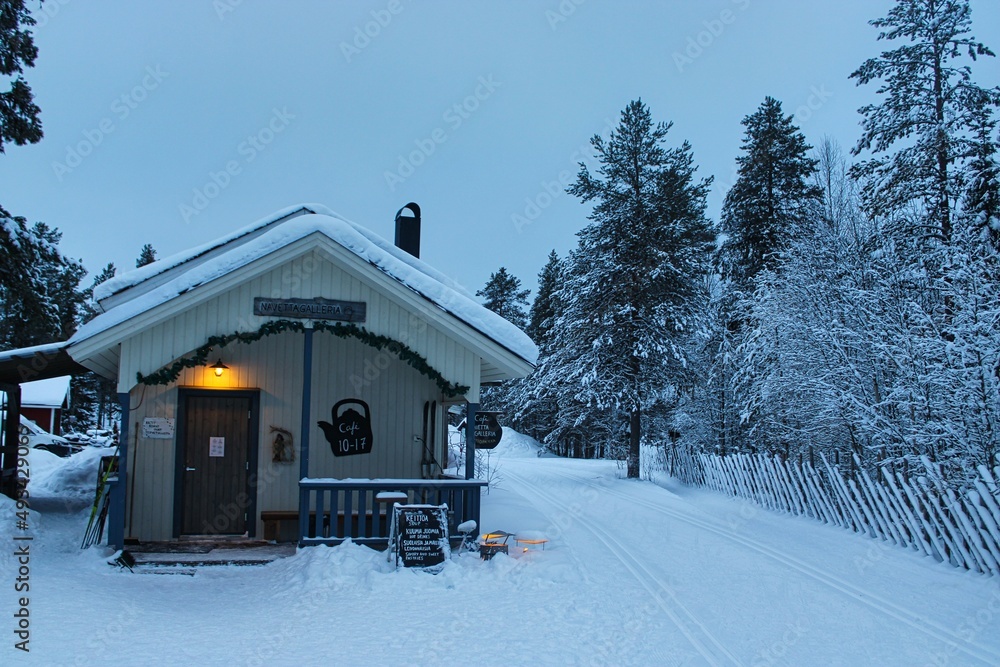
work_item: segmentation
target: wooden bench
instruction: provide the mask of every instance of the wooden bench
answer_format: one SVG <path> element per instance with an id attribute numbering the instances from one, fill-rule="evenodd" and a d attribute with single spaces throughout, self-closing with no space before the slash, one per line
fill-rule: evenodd
<path id="1" fill-rule="evenodd" d="M 260 512 L 260 516 L 264 526 L 263 539 L 267 541 L 279 541 L 281 537 L 281 523 L 286 522 L 294 522 L 296 536 L 298 532 L 299 512 L 295 510 L 268 510 Z M 329 509 L 323 513 L 322 522 L 322 535 L 310 535 L 310 537 L 331 537 L 331 515 Z M 388 526 L 389 514 L 385 509 L 380 508 L 378 525 L 380 529 Z M 337 514 L 338 528 L 345 528 L 345 514 L 341 509 Z M 308 525 L 315 526 L 316 520 L 316 512 L 311 510 Z M 373 519 L 373 512 L 369 510 L 365 514 L 365 519 L 370 527 Z M 352 521 L 355 525 L 361 520 L 355 511 L 352 515 Z"/>
<path id="2" fill-rule="evenodd" d="M 298 530 L 299 512 L 296 510 L 271 510 L 267 511 L 261 511 L 261 516 L 264 526 L 264 530 L 263 539 L 269 541 L 278 541 L 281 534 L 281 523 L 290 521 L 295 523 L 296 533 Z M 322 526 L 324 535 L 329 535 L 330 519 L 329 512 L 325 512 L 323 516 Z M 311 511 L 310 516 L 309 525 L 315 525 L 315 511 Z"/>

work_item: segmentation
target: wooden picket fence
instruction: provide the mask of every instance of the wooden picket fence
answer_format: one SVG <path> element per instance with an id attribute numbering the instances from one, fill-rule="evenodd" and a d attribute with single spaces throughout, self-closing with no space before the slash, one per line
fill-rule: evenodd
<path id="1" fill-rule="evenodd" d="M 820 453 L 821 465 L 818 470 L 808 461 L 783 460 L 765 455 L 733 454 L 724 457 L 667 446 L 658 460 L 664 470 L 686 484 L 702 486 L 737 497 L 748 499 L 766 508 L 806 516 L 919 552 L 961 568 L 990 575 L 1000 575 L 1000 468 L 978 467 L 978 477 L 966 489 L 958 489 L 944 482 L 937 466 L 925 458 L 923 474 L 904 474 L 886 467 L 880 468 L 881 478 L 873 479 L 855 456 L 852 475 L 846 475 Z"/>

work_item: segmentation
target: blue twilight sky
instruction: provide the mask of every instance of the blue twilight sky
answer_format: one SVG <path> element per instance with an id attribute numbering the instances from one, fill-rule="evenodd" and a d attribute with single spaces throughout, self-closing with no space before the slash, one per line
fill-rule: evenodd
<path id="1" fill-rule="evenodd" d="M 565 256 L 590 210 L 561 189 L 577 172 L 577 161 L 590 159 L 588 140 L 594 133 L 606 134 L 628 101 L 641 96 L 657 120 L 674 122 L 670 142 L 690 141 L 701 176 L 716 176 L 708 210 L 714 220 L 733 177 L 743 129 L 739 122 L 769 95 L 780 100 L 814 146 L 827 134 L 848 149 L 858 140 L 858 107 L 874 98 L 874 85 L 858 89 L 848 75 L 865 60 L 886 48 L 867 21 L 886 14 L 890 0 L 550 0 L 501 2 L 405 0 L 342 1 L 186 0 L 131 2 L 120 0 L 45 0 L 35 31 L 39 60 L 26 74 L 42 112 L 45 137 L 38 145 L 8 147 L 0 159 L 0 202 L 9 212 L 62 229 L 64 254 L 80 258 L 93 274 L 109 261 L 130 270 L 143 243 L 151 242 L 161 257 L 209 241 L 294 202 L 320 202 L 392 240 L 394 213 L 411 200 L 423 211 L 422 257 L 474 291 L 502 264 L 532 289 L 550 248 Z M 972 0 L 974 36 L 1000 50 L 1000 1 Z M 1000 65 L 992 58 L 974 65 L 974 77 L 985 86 L 1000 82 Z"/>

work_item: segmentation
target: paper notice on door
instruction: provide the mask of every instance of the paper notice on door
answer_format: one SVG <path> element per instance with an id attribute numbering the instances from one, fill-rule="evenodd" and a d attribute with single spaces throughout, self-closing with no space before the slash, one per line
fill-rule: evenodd
<path id="1" fill-rule="evenodd" d="M 209 450 L 209 457 L 224 457 L 225 443 L 225 437 L 210 437 Z"/>

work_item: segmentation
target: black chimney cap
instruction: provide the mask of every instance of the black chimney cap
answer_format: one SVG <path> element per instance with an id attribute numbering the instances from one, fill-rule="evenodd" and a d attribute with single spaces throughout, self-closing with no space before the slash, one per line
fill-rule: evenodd
<path id="1" fill-rule="evenodd" d="M 420 246 L 420 236 L 421 216 L 419 206 L 413 201 L 400 208 L 395 217 L 395 245 L 415 257 L 419 258 Z M 402 215 L 408 208 L 414 215 Z"/>

